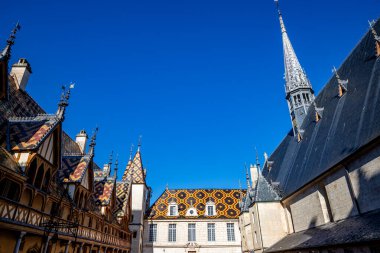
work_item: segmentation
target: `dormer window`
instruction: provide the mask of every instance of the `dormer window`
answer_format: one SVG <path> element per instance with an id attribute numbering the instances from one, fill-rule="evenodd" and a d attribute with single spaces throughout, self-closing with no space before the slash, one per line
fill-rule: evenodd
<path id="1" fill-rule="evenodd" d="M 169 205 L 168 212 L 168 216 L 178 216 L 178 207 L 177 203 L 173 202 L 172 201 Z"/>
<path id="2" fill-rule="evenodd" d="M 209 200 L 206 204 L 206 216 L 214 216 L 216 215 L 216 211 L 215 204 L 213 201 Z"/>

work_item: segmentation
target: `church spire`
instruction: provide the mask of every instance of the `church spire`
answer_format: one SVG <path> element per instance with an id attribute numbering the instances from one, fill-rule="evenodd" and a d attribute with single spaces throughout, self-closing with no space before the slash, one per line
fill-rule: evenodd
<path id="1" fill-rule="evenodd" d="M 305 72 L 302 67 L 296 55 L 287 33 L 283 19 L 282 14 L 280 10 L 278 0 L 275 0 L 277 7 L 282 36 L 284 58 L 285 76 L 285 80 L 286 84 L 285 86 L 286 98 L 288 102 L 289 110 L 291 118 L 293 129 L 295 136 L 299 133 L 299 130 L 306 115 L 309 107 L 314 99 L 314 92 L 312 88 L 311 84 L 307 77 Z"/>
<path id="2" fill-rule="evenodd" d="M 19 31 L 21 27 L 18 21 L 16 25 L 10 35 L 7 41 L 7 44 L 3 50 L 0 55 L 0 60 L 7 59 L 7 61 L 10 57 L 11 53 L 11 48 L 12 46 L 15 42 L 16 35 L 17 31 Z"/>

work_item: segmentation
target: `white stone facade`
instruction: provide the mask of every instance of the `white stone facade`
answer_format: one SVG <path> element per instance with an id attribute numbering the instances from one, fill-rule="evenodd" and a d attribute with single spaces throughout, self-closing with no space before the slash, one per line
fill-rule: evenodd
<path id="1" fill-rule="evenodd" d="M 180 220 L 161 220 L 145 221 L 144 239 L 143 248 L 143 253 L 182 253 L 186 252 L 191 253 L 241 253 L 241 238 L 238 225 L 238 219 L 182 219 Z M 194 223 L 196 227 L 196 238 L 194 242 L 188 242 L 188 223 Z M 150 224 L 157 224 L 157 236 L 155 242 L 149 242 L 149 232 Z M 208 241 L 208 223 L 215 223 L 215 241 Z M 176 224 L 176 242 L 169 242 L 169 224 Z M 227 224 L 232 222 L 234 230 L 234 241 L 228 241 L 227 230 Z"/>
<path id="2" fill-rule="evenodd" d="M 146 209 L 146 201 L 147 189 L 145 184 L 132 184 L 132 216 L 133 218 L 129 226 L 130 230 L 132 233 L 132 253 L 142 253 L 142 240 L 144 228 L 143 223 L 144 214 Z"/>

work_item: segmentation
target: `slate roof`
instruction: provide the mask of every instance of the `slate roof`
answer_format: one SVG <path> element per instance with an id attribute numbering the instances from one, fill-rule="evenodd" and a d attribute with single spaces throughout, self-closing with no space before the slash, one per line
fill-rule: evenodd
<path id="1" fill-rule="evenodd" d="M 375 39 L 369 31 L 339 68 L 338 73 L 342 80 L 348 79 L 348 91 L 342 97 L 338 97 L 338 84 L 337 79 L 334 75 L 321 91 L 315 100 L 317 107 L 324 108 L 321 121 L 315 122 L 315 107 L 311 106 L 301 127 L 304 131 L 300 143 L 293 135 L 292 131 L 289 132 L 268 160 L 273 163 L 270 169 L 266 164 L 262 174 L 271 182 L 277 182 L 282 193 L 287 196 L 314 179 L 373 140 L 379 137 L 380 133 L 380 65 L 375 53 Z M 380 31 L 380 22 L 376 21 L 375 30 Z"/>
<path id="2" fill-rule="evenodd" d="M 380 238 L 380 211 L 369 213 L 364 215 L 353 217 L 343 220 L 326 224 L 318 227 L 299 232 L 294 233 L 287 236 L 264 251 L 265 252 L 282 252 L 288 250 L 297 250 L 319 248 L 325 246 L 343 245 L 359 243 L 362 244 L 370 243 L 372 241 L 378 241 Z"/>
<path id="3" fill-rule="evenodd" d="M 18 164 L 14 157 L 4 148 L 0 146 L 0 164 L 5 167 L 15 172 L 20 173 L 22 172 L 21 169 Z"/>
<path id="4" fill-rule="evenodd" d="M 151 207 L 148 211 L 147 214 L 148 219 L 200 219 L 238 219 L 240 214 L 239 205 L 240 195 L 245 193 L 245 191 L 234 189 L 174 189 L 172 190 L 166 189 Z M 205 211 L 206 203 L 210 200 L 215 203 L 216 211 L 216 216 L 206 216 Z M 167 216 L 168 208 L 169 204 L 174 201 L 178 206 L 178 216 Z M 198 216 L 186 216 L 187 210 L 192 206 L 197 209 Z"/>

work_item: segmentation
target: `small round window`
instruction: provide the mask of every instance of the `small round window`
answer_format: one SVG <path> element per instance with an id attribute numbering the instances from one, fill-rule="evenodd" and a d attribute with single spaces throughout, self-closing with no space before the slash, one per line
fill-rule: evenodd
<path id="1" fill-rule="evenodd" d="M 191 215 L 194 214 L 194 210 L 190 210 L 189 212 Z"/>

